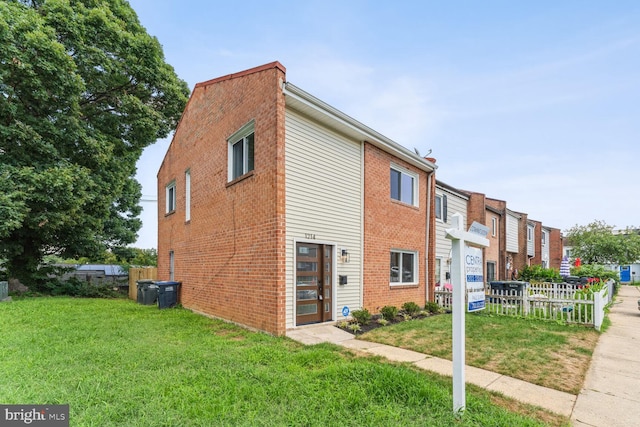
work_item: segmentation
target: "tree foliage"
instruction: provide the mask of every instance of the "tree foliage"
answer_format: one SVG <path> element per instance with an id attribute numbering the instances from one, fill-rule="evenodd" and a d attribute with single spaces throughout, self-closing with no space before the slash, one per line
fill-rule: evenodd
<path id="1" fill-rule="evenodd" d="M 136 164 L 143 149 L 175 128 L 188 97 L 188 88 L 165 61 L 161 46 L 140 24 L 134 11 L 124 0 L 33 0 L 0 2 L 0 217 L 0 258 L 5 260 L 9 276 L 26 281 L 33 277 L 43 256 L 53 253 L 68 258 L 97 255 L 107 248 L 123 246 L 133 242 L 140 227 L 140 184 L 135 180 Z"/>
<path id="2" fill-rule="evenodd" d="M 603 221 L 595 221 L 585 226 L 576 225 L 566 233 L 567 246 L 572 246 L 572 256 L 581 258 L 582 262 L 588 264 L 613 264 L 622 265 L 634 263 L 640 260 L 640 236 L 635 229 L 628 227 L 622 232 L 614 233 L 614 226 L 609 226 Z"/>

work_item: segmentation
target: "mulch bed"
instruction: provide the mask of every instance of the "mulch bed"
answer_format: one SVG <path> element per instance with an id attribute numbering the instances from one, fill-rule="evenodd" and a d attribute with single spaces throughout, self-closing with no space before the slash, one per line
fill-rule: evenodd
<path id="1" fill-rule="evenodd" d="M 383 325 L 377 321 L 383 317 L 379 314 L 370 316 L 372 317 L 368 324 L 360 325 L 360 330 L 355 332 L 347 326 L 358 322 L 353 320 L 345 326 L 343 321 L 335 325 L 335 326 L 354 335 L 361 335 L 372 330 L 394 324 L 412 320 L 421 319 L 441 314 L 451 313 L 450 311 L 446 311 L 439 313 L 431 313 L 423 311 L 413 316 L 409 320 L 405 319 L 404 315 L 399 314 L 385 325 Z"/>

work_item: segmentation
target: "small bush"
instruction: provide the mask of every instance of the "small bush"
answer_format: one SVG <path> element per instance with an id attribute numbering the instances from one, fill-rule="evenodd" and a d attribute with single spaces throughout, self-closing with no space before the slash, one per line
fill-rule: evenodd
<path id="1" fill-rule="evenodd" d="M 359 310 L 354 310 L 351 314 L 358 324 L 364 325 L 368 324 L 371 319 L 371 315 L 369 311 L 364 308 Z"/>
<path id="2" fill-rule="evenodd" d="M 389 321 L 387 319 L 383 318 L 379 318 L 378 320 L 377 318 L 377 323 L 381 325 L 381 326 L 385 326 L 388 325 Z"/>
<path id="3" fill-rule="evenodd" d="M 425 306 L 425 310 L 429 313 L 434 314 L 439 313 L 441 310 L 440 306 L 435 302 L 427 302 Z"/>
<path id="4" fill-rule="evenodd" d="M 348 328 L 354 333 L 360 332 L 362 330 L 360 324 L 356 323 L 352 323 L 354 324 L 350 324 Z"/>
<path id="5" fill-rule="evenodd" d="M 397 316 L 398 312 L 398 308 L 394 306 L 384 306 L 380 311 L 381 314 L 384 319 L 388 321 L 392 321 Z"/>
<path id="6" fill-rule="evenodd" d="M 404 312 L 406 314 L 413 317 L 413 316 L 417 315 L 420 311 L 421 310 L 419 305 L 414 302 L 406 302 L 402 305 L 402 309 Z"/>

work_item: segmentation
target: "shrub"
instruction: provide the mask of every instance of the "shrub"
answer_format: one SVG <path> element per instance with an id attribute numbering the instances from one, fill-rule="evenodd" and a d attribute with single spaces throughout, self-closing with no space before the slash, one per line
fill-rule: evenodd
<path id="1" fill-rule="evenodd" d="M 378 320 L 377 318 L 377 323 L 381 325 L 381 326 L 385 326 L 390 322 L 387 319 L 383 318 L 379 318 Z"/>
<path id="2" fill-rule="evenodd" d="M 435 302 L 427 302 L 425 306 L 425 310 L 428 312 L 432 314 L 439 313 L 441 309 L 439 305 Z"/>
<path id="3" fill-rule="evenodd" d="M 347 327 L 354 333 L 356 333 L 361 331 L 361 327 L 360 324 L 356 323 L 352 323 L 354 324 L 351 324 Z"/>
<path id="4" fill-rule="evenodd" d="M 384 319 L 388 321 L 392 321 L 397 316 L 398 312 L 398 308 L 394 306 L 384 306 L 380 311 L 381 314 Z"/>
<path id="5" fill-rule="evenodd" d="M 368 324 L 371 319 L 371 315 L 369 311 L 365 308 L 358 310 L 354 310 L 351 314 L 358 324 L 364 325 Z"/>
<path id="6" fill-rule="evenodd" d="M 420 306 L 414 302 L 405 302 L 402 306 L 402 311 L 403 309 L 404 313 L 410 316 L 414 316 L 420 312 Z"/>

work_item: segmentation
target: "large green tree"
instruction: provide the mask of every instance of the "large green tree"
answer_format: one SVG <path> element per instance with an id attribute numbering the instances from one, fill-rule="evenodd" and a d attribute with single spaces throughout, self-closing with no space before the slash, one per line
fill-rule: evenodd
<path id="1" fill-rule="evenodd" d="M 157 39 L 148 34 L 127 2 L 120 0 L 50 0 L 14 1 L 0 0 L 0 254 L 10 277 L 17 278 L 27 284 L 34 279 L 43 256 L 54 253 L 63 257 L 95 256 L 105 249 L 132 243 L 141 225 L 139 218 L 141 187 L 135 179 L 136 163 L 145 147 L 166 136 L 175 128 L 188 98 L 188 87 L 165 61 L 162 49 Z"/>
<path id="2" fill-rule="evenodd" d="M 635 228 L 628 227 L 622 231 L 614 232 L 615 227 L 608 225 L 603 221 L 595 221 L 585 226 L 576 225 L 567 231 L 565 235 L 566 239 L 566 245 L 572 247 L 572 256 L 581 258 L 585 264 L 613 264 L 622 265 L 634 263 L 640 260 L 640 236 Z"/>

